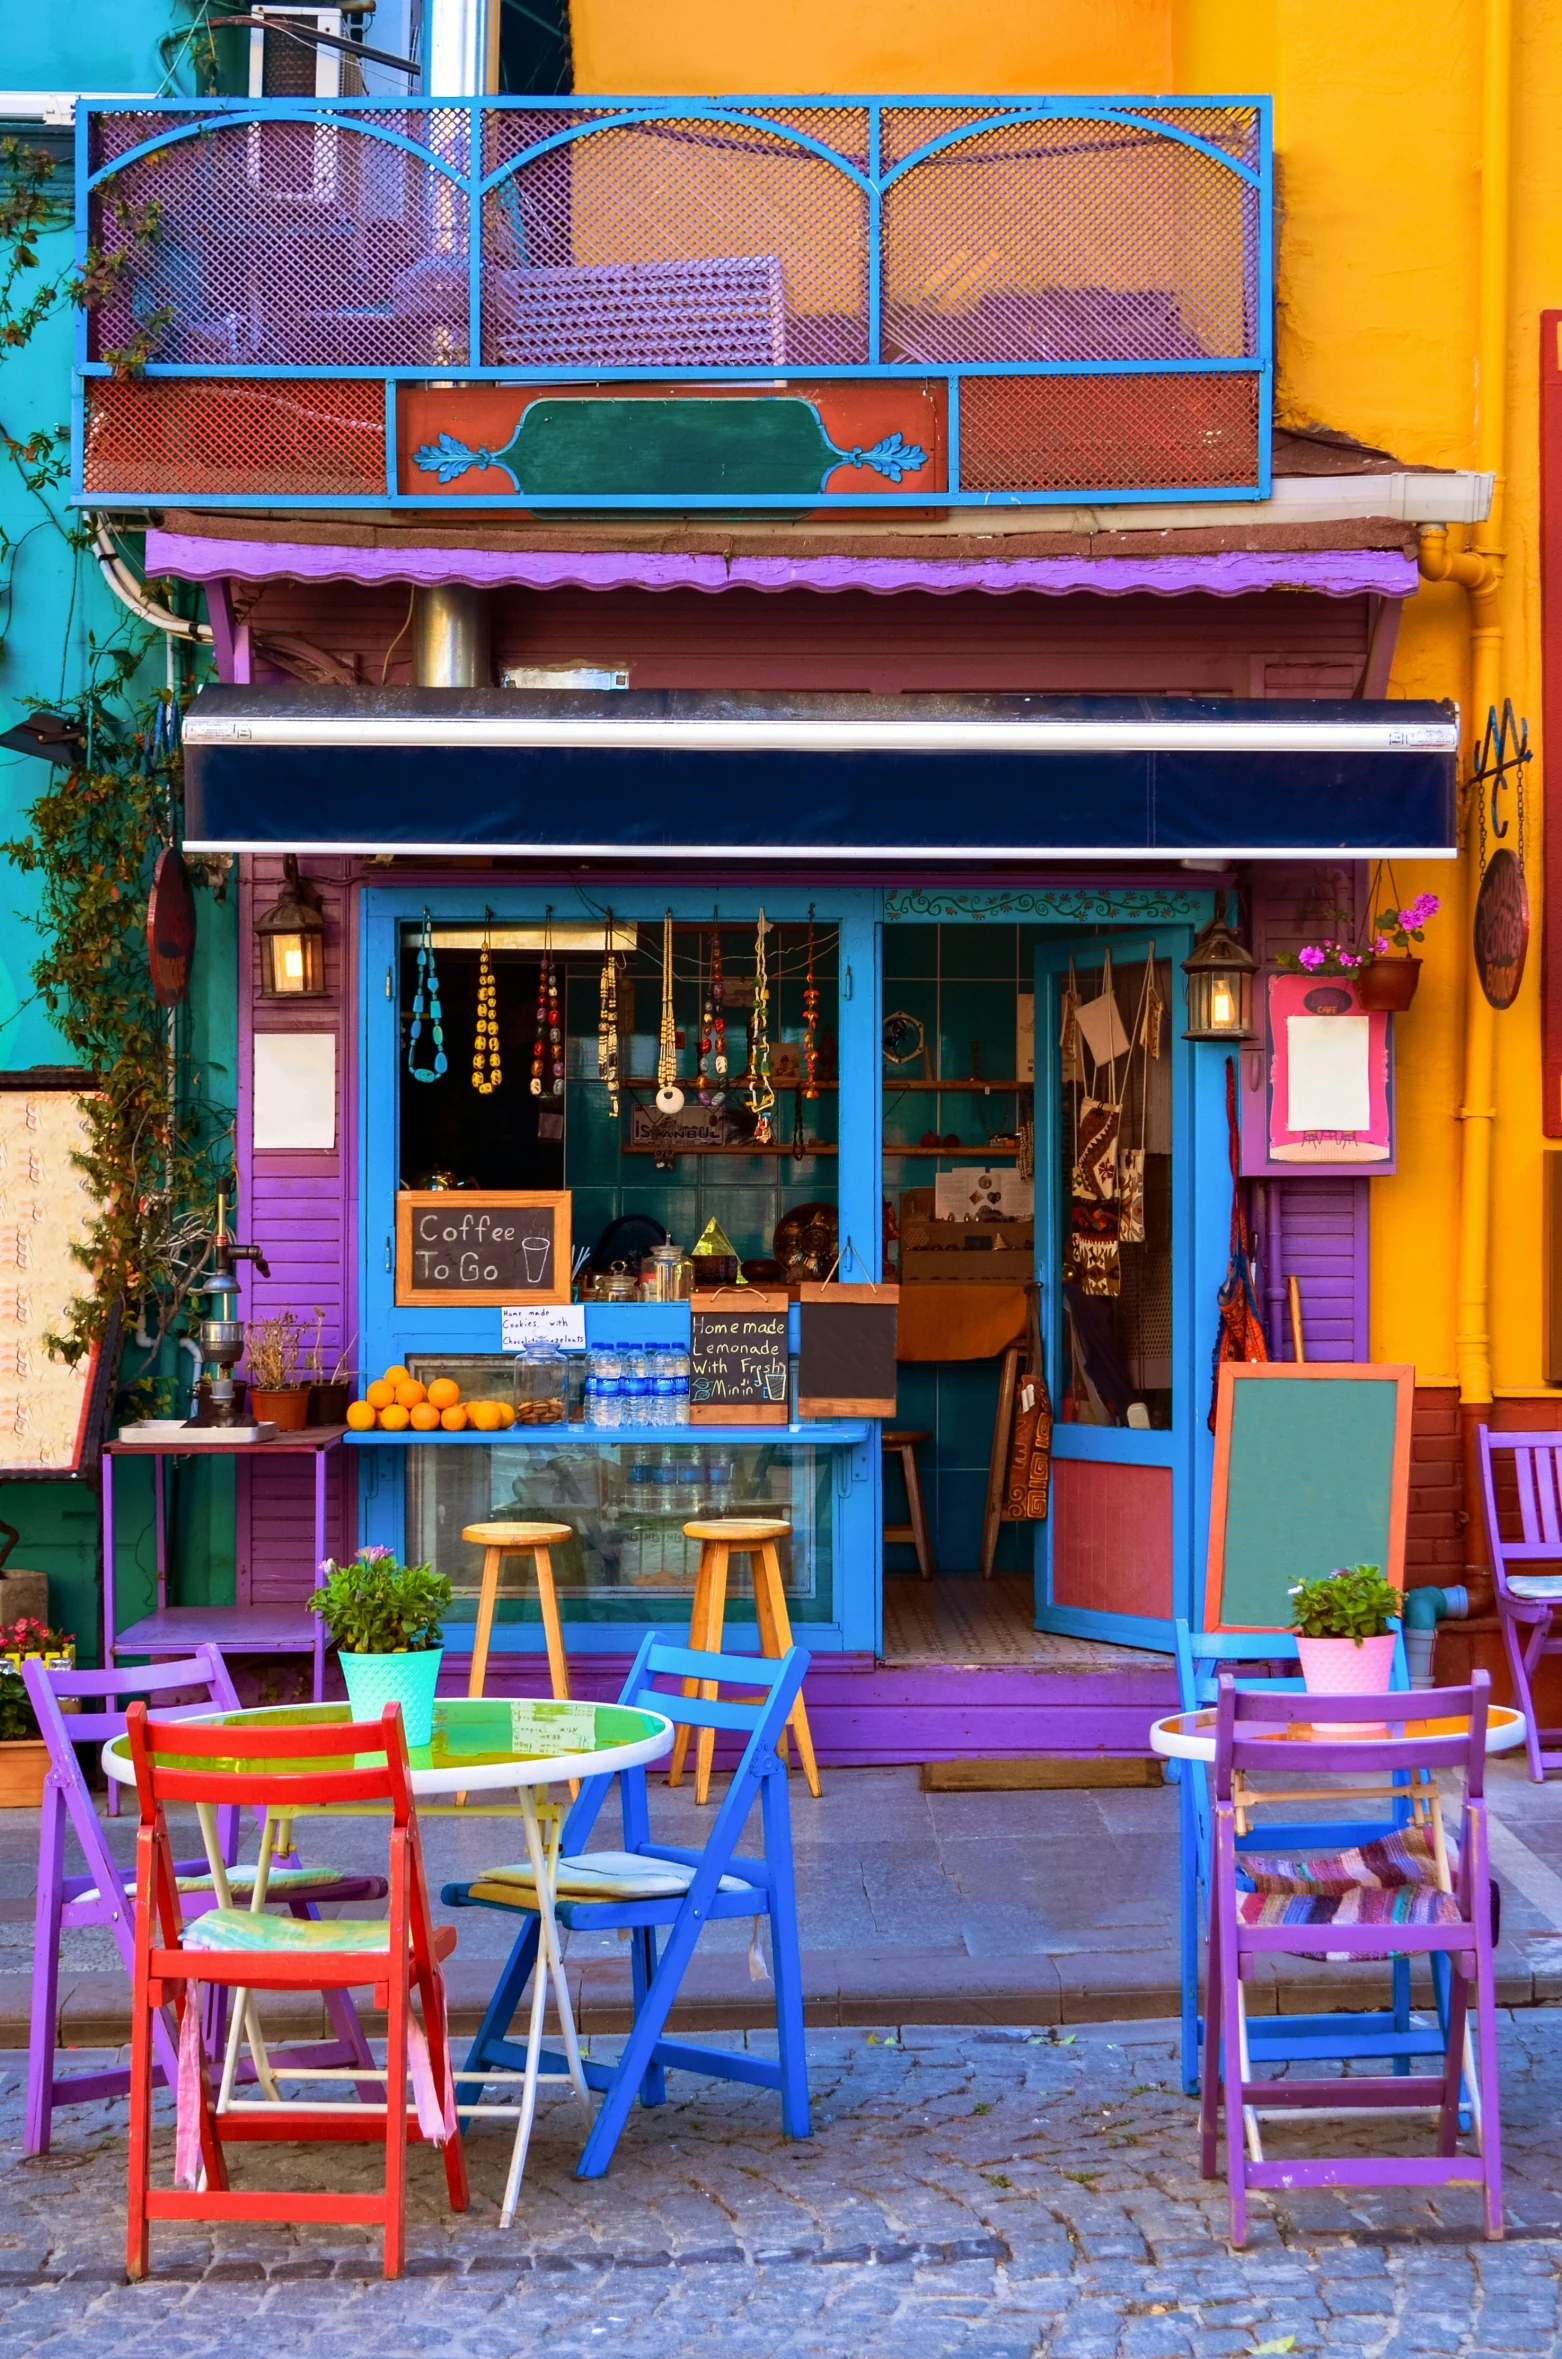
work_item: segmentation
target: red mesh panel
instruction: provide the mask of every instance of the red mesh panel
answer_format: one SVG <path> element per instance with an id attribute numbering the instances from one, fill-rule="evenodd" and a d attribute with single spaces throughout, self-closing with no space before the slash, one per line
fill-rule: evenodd
<path id="1" fill-rule="evenodd" d="M 1258 484 L 1257 380 L 1248 376 L 1189 377 L 987 377 L 962 380 L 960 399 L 960 479 L 963 490 L 1069 490 L 1084 493 L 1117 489 Z"/>
<path id="2" fill-rule="evenodd" d="M 92 379 L 87 382 L 83 489 L 91 493 L 143 493 L 169 498 L 214 493 L 238 496 L 383 495 L 386 489 L 383 388 L 375 382 L 262 382 Z"/>
<path id="3" fill-rule="evenodd" d="M 1256 194 L 1225 165 L 1153 130 L 1085 120 L 1046 120 L 978 132 L 914 166 L 886 192 L 883 209 L 884 359 L 938 366 L 965 361 L 1164 359 L 1249 356 L 1255 352 Z"/>
<path id="4" fill-rule="evenodd" d="M 111 298 L 93 317 L 93 357 L 126 346 L 151 315 L 167 306 L 174 316 L 155 337 L 151 356 L 164 363 L 403 367 L 456 365 L 468 357 L 467 197 L 433 159 L 465 169 L 466 123 L 453 111 L 384 110 L 341 121 L 271 119 L 255 125 L 213 125 L 194 138 L 173 141 L 125 166 L 93 200 L 92 233 L 106 255 L 132 250 Z M 139 211 L 157 202 L 158 232 L 138 245 L 115 213 L 120 202 Z M 416 154 L 365 132 L 369 124 L 415 138 L 431 153 Z"/>
<path id="5" fill-rule="evenodd" d="M 690 118 L 596 131 L 519 167 L 484 202 L 484 360 L 490 364 L 539 367 L 848 365 L 867 361 L 867 207 L 862 192 L 838 167 L 774 132 Z M 798 109 L 795 124 L 819 136 L 831 118 Z"/>

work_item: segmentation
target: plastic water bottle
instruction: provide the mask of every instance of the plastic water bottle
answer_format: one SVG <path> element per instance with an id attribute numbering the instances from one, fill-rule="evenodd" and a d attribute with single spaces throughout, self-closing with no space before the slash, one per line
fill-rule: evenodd
<path id="1" fill-rule="evenodd" d="M 597 1368 L 598 1354 L 594 1348 L 588 1347 L 585 1357 L 582 1392 L 583 1408 L 583 1421 L 587 1427 L 594 1427 L 598 1422 L 597 1383 Z"/>
<path id="2" fill-rule="evenodd" d="M 663 1346 L 658 1348 L 655 1355 L 655 1424 L 660 1428 L 669 1428 L 680 1422 L 677 1409 L 677 1353 L 675 1348 Z"/>
<path id="3" fill-rule="evenodd" d="M 597 1351 L 595 1393 L 597 1414 L 594 1422 L 601 1428 L 616 1429 L 625 1422 L 623 1414 L 623 1363 L 619 1350 L 611 1345 L 604 1345 Z"/>
<path id="4" fill-rule="evenodd" d="M 645 1350 L 634 1341 L 619 1344 L 621 1368 L 620 1388 L 623 1411 L 618 1421 L 623 1427 L 641 1427 L 647 1423 L 648 1381 Z"/>
<path id="5" fill-rule="evenodd" d="M 687 1426 L 689 1422 L 689 1377 L 690 1373 L 689 1352 L 687 1346 L 675 1345 L 666 1352 L 665 1359 L 670 1379 L 670 1412 L 666 1422 L 678 1426 Z"/>

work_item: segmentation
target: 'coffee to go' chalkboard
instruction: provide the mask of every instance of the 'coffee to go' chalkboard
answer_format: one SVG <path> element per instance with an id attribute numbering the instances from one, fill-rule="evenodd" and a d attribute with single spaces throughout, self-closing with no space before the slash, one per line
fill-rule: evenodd
<path id="1" fill-rule="evenodd" d="M 788 1295 L 783 1291 L 769 1291 L 756 1287 L 721 1287 L 691 1301 L 690 1424 L 785 1424 L 788 1420 Z"/>
<path id="2" fill-rule="evenodd" d="M 404 1306 L 568 1303 L 571 1271 L 571 1198 L 568 1192 L 450 1190 L 400 1193 L 397 1198 L 395 1301 Z"/>

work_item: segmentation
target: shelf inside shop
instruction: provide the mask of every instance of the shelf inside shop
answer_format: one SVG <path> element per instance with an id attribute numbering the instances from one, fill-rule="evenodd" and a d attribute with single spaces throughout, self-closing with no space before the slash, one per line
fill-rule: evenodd
<path id="1" fill-rule="evenodd" d="M 804 1444 L 827 1447 L 852 1447 L 868 1439 L 873 1428 L 865 1421 L 832 1420 L 784 1425 L 749 1424 L 648 1427 L 595 1427 L 576 1422 L 512 1427 L 501 1432 L 415 1433 L 411 1432 L 351 1431 L 343 1438 L 350 1447 L 378 1446 L 387 1448 L 484 1446 L 491 1447 L 575 1446 L 693 1447 L 745 1445 Z"/>

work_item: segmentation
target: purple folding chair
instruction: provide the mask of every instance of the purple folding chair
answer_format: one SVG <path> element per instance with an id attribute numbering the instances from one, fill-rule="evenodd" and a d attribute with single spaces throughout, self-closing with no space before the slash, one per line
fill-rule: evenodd
<path id="1" fill-rule="evenodd" d="M 24 2149 L 29 2156 L 49 2150 L 53 2106 L 126 2093 L 129 2070 L 117 2067 L 59 2077 L 55 2069 L 61 1931 L 90 1924 L 109 1928 L 129 1979 L 134 1967 L 134 1869 L 116 1866 L 75 1752 L 76 1744 L 102 1744 L 126 1732 L 121 1699 L 204 1689 L 204 1699 L 156 1706 L 160 1720 L 239 1708 L 239 1701 L 218 1648 L 203 1643 L 191 1658 L 142 1668 L 95 1671 L 47 1668 L 37 1657 L 23 1660 L 23 1677 L 50 1760 L 42 1802 Z M 385 1878 L 306 1867 L 289 1851 L 269 1873 L 268 1895 L 296 1916 L 313 1916 L 316 1904 L 383 1897 Z M 340 1991 L 326 1998 L 336 2038 L 314 2046 L 288 2050 L 289 2061 L 337 2065 L 373 2062 L 349 1994 Z M 205 1856 L 175 1863 L 184 1914 L 191 1918 L 215 1904 L 212 1880 Z M 218 1839 L 230 1886 L 249 1890 L 254 1871 L 236 1865 L 240 1818 L 236 1809 L 219 1813 Z M 178 2061 L 172 2027 L 160 2014 L 154 2027 L 157 2078 L 174 2086 Z M 67 1820 L 86 1863 L 86 1874 L 64 1874 Z M 225 2009 L 215 2009 L 207 2029 L 208 2045 L 221 2049 Z M 79 1698 L 89 1708 L 68 1714 L 60 1707 Z M 254 2078 L 254 2066 L 246 2063 L 241 2077 Z"/>
<path id="2" fill-rule="evenodd" d="M 1562 1654 L 1562 1635 L 1553 1636 L 1553 1620 L 1562 1602 L 1562 1433 L 1492 1432 L 1483 1424 L 1479 1430 L 1484 1505 L 1492 1555 L 1497 1607 L 1513 1684 L 1513 1703 L 1525 1715 L 1527 1756 L 1532 1780 L 1541 1783 L 1548 1768 L 1562 1767 L 1562 1729 L 1539 1727 L 1530 1685 L 1543 1657 Z M 1506 1536 L 1497 1498 L 1497 1481 L 1500 1459 L 1511 1455 L 1516 1488 L 1520 1537 Z M 1559 1569 L 1548 1572 L 1530 1569 L 1548 1564 Z"/>
<path id="3" fill-rule="evenodd" d="M 1215 2178 L 1220 2107 L 1224 2104 L 1232 2243 L 1245 2242 L 1248 2188 L 1439 2186 L 1457 2182 L 1483 2186 L 1487 2236 L 1503 2236 L 1492 1912 L 1483 1782 L 1490 1677 L 1478 1671 L 1467 1688 L 1356 1696 L 1290 1695 L 1238 1687 L 1229 1673 L 1220 1678 L 1216 1729 L 1214 1839 L 1207 2021 L 1219 2029 L 1220 2068 L 1203 2073 L 1202 2173 Z M 1256 1957 L 1280 1954 L 1380 1960 L 1441 1952 L 1447 1956 L 1450 1985 L 1445 2060 L 1436 2074 L 1264 2081 L 1251 2078 L 1243 1989 Z M 1464 1793 L 1457 1871 L 1441 1884 L 1363 1890 L 1325 1881 L 1276 1891 L 1239 1889 L 1237 1838 L 1254 1809 L 1305 1797 L 1269 1788 L 1276 1775 L 1300 1772 L 1310 1789 L 1320 1777 L 1362 1772 L 1384 1789 L 1398 1772 L 1429 1772 L 1463 1769 Z M 1273 2160 L 1265 2158 L 1259 2113 L 1407 2108 L 1438 2113 L 1436 2155 Z M 1469 2087 L 1476 2155 L 1458 2153 L 1461 2078 Z M 1330 1725 L 1365 1724 L 1361 1736 L 1318 1734 L 1312 1715 Z M 1440 1860 L 1450 1856 L 1434 1806 L 1433 1838 Z"/>

